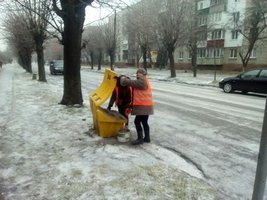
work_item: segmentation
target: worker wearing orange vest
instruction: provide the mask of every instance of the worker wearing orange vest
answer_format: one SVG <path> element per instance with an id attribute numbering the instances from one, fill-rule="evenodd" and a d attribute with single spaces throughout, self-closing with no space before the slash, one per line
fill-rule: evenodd
<path id="1" fill-rule="evenodd" d="M 123 115 L 127 120 L 126 125 L 125 123 L 125 128 L 128 129 L 128 117 L 131 111 L 132 101 L 132 91 L 131 87 L 127 86 L 123 86 L 120 84 L 120 80 L 122 77 L 127 78 L 129 78 L 124 75 L 120 75 L 122 76 L 117 77 L 117 83 L 115 89 L 114 89 L 108 105 L 107 109 L 110 110 L 114 103 L 118 108 L 119 113 Z"/>
<path id="2" fill-rule="evenodd" d="M 134 121 L 135 126 L 137 133 L 137 139 L 131 143 L 134 145 L 138 145 L 144 142 L 150 143 L 150 128 L 148 122 L 149 115 L 154 114 L 154 105 L 152 97 L 152 91 L 149 80 L 148 81 L 146 69 L 140 68 L 139 68 L 136 73 L 137 80 L 133 80 L 125 78 L 121 78 L 120 81 L 121 85 L 126 86 L 131 86 L 133 91 L 133 100 L 132 104 L 133 104 L 131 115 L 136 115 Z M 143 130 L 144 132 L 145 137 L 143 139 Z"/>

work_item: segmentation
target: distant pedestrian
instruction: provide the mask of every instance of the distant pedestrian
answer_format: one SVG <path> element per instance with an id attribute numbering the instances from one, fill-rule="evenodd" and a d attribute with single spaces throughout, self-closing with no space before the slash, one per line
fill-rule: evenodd
<path id="1" fill-rule="evenodd" d="M 144 142 L 150 143 L 150 128 L 148 122 L 149 115 L 154 114 L 154 105 L 152 95 L 152 91 L 149 80 L 148 81 L 146 69 L 140 68 L 139 68 L 136 73 L 136 80 L 134 80 L 123 78 L 120 79 L 121 85 L 127 86 L 131 86 L 133 91 L 133 106 L 132 115 L 136 115 L 134 121 L 135 126 L 137 133 L 137 139 L 131 143 L 134 145 L 138 145 Z M 145 136 L 143 139 L 143 131 Z"/>
<path id="2" fill-rule="evenodd" d="M 132 90 L 130 86 L 122 86 L 120 83 L 120 79 L 123 78 L 127 78 L 125 79 L 129 78 L 124 75 L 122 75 L 117 78 L 117 83 L 115 88 L 110 99 L 107 109 L 110 110 L 113 105 L 115 104 L 118 108 L 119 113 L 123 115 L 127 120 L 126 124 L 125 125 L 125 129 L 128 129 L 128 117 L 131 111 L 132 101 Z"/>

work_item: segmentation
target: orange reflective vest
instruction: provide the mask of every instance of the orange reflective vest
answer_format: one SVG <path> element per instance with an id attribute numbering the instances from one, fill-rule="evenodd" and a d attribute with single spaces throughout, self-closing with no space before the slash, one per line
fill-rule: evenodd
<path id="1" fill-rule="evenodd" d="M 133 93 L 133 106 L 139 105 L 140 106 L 152 106 L 153 104 L 152 94 L 152 90 L 149 82 L 147 78 L 145 78 L 146 84 L 147 84 L 147 88 L 145 90 L 134 88 Z"/>

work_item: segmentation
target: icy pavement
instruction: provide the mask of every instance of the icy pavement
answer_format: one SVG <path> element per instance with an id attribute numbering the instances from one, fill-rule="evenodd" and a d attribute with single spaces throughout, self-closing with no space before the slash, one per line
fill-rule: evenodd
<path id="1" fill-rule="evenodd" d="M 226 77 L 233 76 L 234 76 L 240 73 L 238 72 L 225 72 L 209 70 L 198 70 L 197 72 L 197 76 L 193 77 L 192 71 L 188 70 L 176 70 L 176 77 L 174 78 L 170 78 L 170 70 L 164 69 L 161 70 L 148 68 L 148 74 L 151 79 L 155 79 L 161 81 L 167 81 L 179 83 L 198 85 L 211 86 L 218 87 L 218 82 L 224 78 Z M 119 73 L 125 74 L 125 73 L 129 75 L 130 76 L 135 76 L 136 69 L 134 68 L 116 68 L 115 70 Z"/>
<path id="2" fill-rule="evenodd" d="M 211 186 L 206 184 L 200 171 L 192 165 L 181 158 L 175 153 L 154 144 L 145 144 L 141 146 L 132 146 L 128 143 L 120 143 L 114 138 L 102 139 L 90 128 L 92 124 L 92 117 L 88 104 L 81 108 L 71 108 L 56 104 L 62 95 L 62 85 L 54 84 L 51 79 L 47 84 L 32 80 L 31 74 L 26 73 L 16 65 L 6 65 L 0 71 L 0 116 L 0 199 L 13 200 L 44 200 L 75 199 L 79 200 L 130 199 L 160 199 L 182 199 L 186 200 L 193 199 L 220 199 L 219 195 L 213 190 Z"/>

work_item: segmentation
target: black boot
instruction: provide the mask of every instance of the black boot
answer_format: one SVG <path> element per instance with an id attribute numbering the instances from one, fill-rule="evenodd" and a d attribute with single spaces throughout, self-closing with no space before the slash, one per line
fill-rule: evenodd
<path id="1" fill-rule="evenodd" d="M 142 131 L 138 131 L 137 134 L 138 134 L 138 138 L 130 144 L 134 145 L 138 145 L 143 144 L 143 136 Z"/>
<path id="2" fill-rule="evenodd" d="M 143 138 L 143 142 L 148 143 L 150 143 L 150 131 L 148 130 L 143 131 L 145 132 L 145 137 Z"/>

